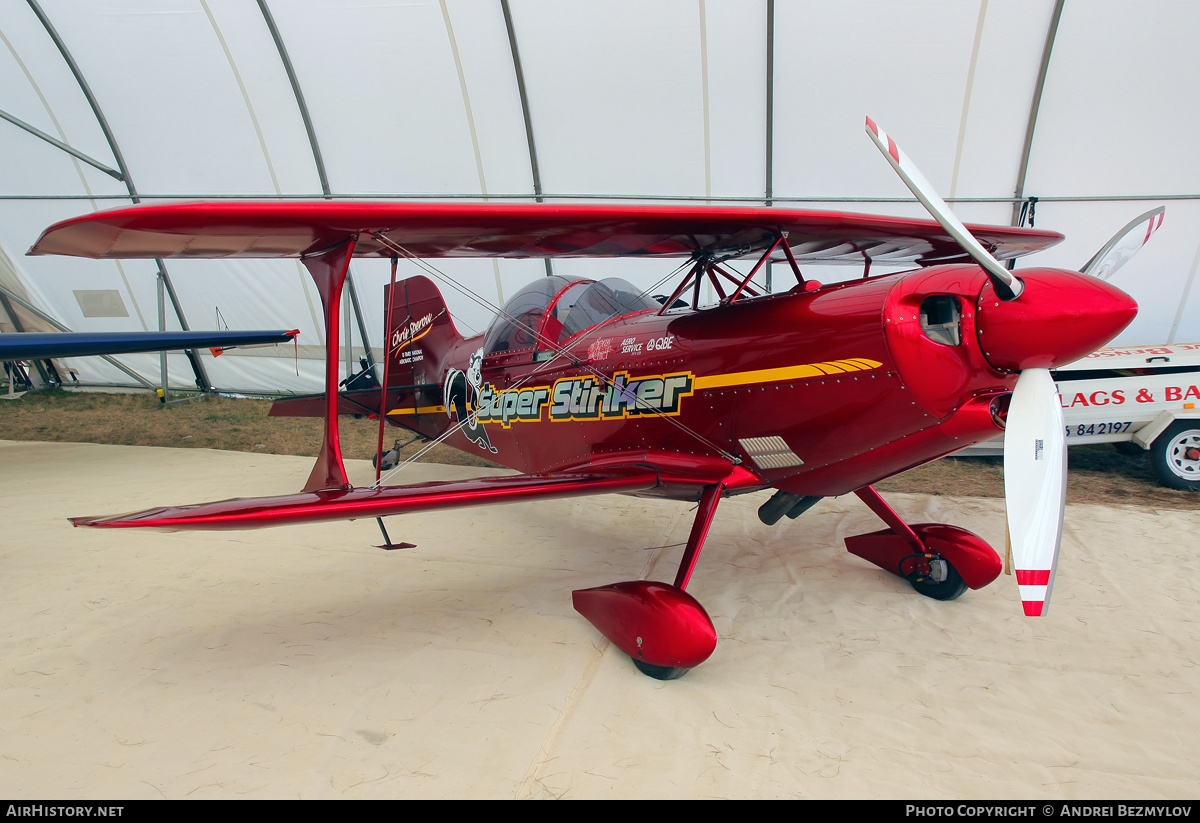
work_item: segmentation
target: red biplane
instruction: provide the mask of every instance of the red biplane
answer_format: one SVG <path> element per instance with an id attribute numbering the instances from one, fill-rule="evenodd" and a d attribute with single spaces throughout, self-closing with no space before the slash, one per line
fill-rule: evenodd
<path id="1" fill-rule="evenodd" d="M 75 518 L 75 525 L 172 529 L 233 529 L 567 496 L 616 492 L 699 502 L 675 582 L 634 581 L 574 592 L 574 606 L 648 675 L 669 679 L 704 661 L 715 648 L 715 629 L 701 605 L 685 591 L 718 504 L 726 496 L 775 489 L 759 513 L 765 523 L 798 516 L 822 498 L 854 492 L 885 522 L 886 529 L 845 539 L 850 551 L 910 581 L 920 593 L 946 601 L 994 580 L 1002 560 L 984 540 L 953 525 L 904 523 L 870 484 L 1006 431 L 1005 467 L 1011 544 L 1026 614 L 1044 614 L 1061 535 L 1066 459 L 1060 402 L 1048 369 L 1081 357 L 1117 335 L 1137 313 L 1135 301 L 1106 282 L 1074 271 L 1023 268 L 1017 278 L 1001 262 L 1060 242 L 1057 232 L 1005 227 L 962 227 L 887 136 L 868 120 L 868 132 L 939 222 L 776 208 L 318 202 L 219 202 L 125 208 L 68 220 L 47 230 L 30 253 L 109 257 L 300 257 L 321 290 L 327 333 L 326 394 L 280 402 L 274 413 L 324 415 L 324 441 L 308 483 L 297 494 L 154 509 L 124 516 Z M 619 280 L 539 279 L 512 297 L 483 335 L 460 337 L 434 282 L 422 275 L 394 281 L 397 258 L 641 256 L 684 258 L 691 268 L 664 303 Z M 389 422 L 517 469 L 518 475 L 417 485 L 352 487 L 342 466 L 337 414 L 379 413 Z M 338 393 L 339 296 L 348 264 L 355 255 L 393 258 L 393 282 L 386 295 L 388 342 L 383 389 Z M 802 276 L 805 260 L 863 264 L 862 279 L 826 286 Z M 787 263 L 796 284 L 784 293 L 765 293 L 753 279 L 769 260 Z M 870 276 L 870 265 L 914 260 L 920 268 L 900 274 Z M 749 273 L 737 273 L 727 262 L 738 257 L 756 261 Z M 716 306 L 700 305 L 705 282 L 720 296 Z"/>

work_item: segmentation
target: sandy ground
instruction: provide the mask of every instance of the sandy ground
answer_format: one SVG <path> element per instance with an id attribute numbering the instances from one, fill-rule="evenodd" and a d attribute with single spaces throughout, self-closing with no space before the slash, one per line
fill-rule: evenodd
<path id="1" fill-rule="evenodd" d="M 841 538 L 881 527 L 853 496 L 823 502 L 799 520 L 768 528 L 755 519 L 759 495 L 723 501 L 689 589 L 710 612 L 721 638 L 713 658 L 680 680 L 664 683 L 646 678 L 571 608 L 570 590 L 643 577 L 671 580 L 690 525 L 689 505 L 614 496 L 405 516 L 388 521 L 392 538 L 418 544 L 412 551 L 382 552 L 374 520 L 247 532 L 165 534 L 72 529 L 64 517 L 297 490 L 307 475 L 311 459 L 228 452 L 0 441 L 0 571 L 3 575 L 0 735 L 0 796 L 12 798 L 727 798 L 1176 799 L 1200 796 L 1200 558 L 1194 548 L 1200 512 L 1088 506 L 1069 507 L 1053 610 L 1044 620 L 1023 618 L 1011 577 L 948 604 L 922 598 L 902 581 L 844 552 Z M 1000 501 L 895 495 L 888 498 L 909 520 L 953 522 L 1003 545 L 1003 510 Z M 481 469 L 428 466 L 411 470 L 409 481 L 479 475 Z M 371 468 L 359 462 L 350 471 L 361 483 Z"/>

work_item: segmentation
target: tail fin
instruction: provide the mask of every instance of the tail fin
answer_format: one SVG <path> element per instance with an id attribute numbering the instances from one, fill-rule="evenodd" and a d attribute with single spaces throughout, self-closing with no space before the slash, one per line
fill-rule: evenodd
<path id="1" fill-rule="evenodd" d="M 446 418 L 439 381 L 450 351 L 461 338 L 454 325 L 440 291 L 429 278 L 418 275 L 384 288 L 384 315 L 387 326 L 386 379 L 386 406 L 389 422 L 435 436 L 444 427 Z M 349 387 L 339 397 L 339 414 L 365 416 L 378 414 L 380 409 L 380 391 L 378 387 L 356 389 Z M 324 394 L 283 398 L 274 402 L 269 416 L 307 416 L 320 417 L 324 415 Z"/>
<path id="2" fill-rule="evenodd" d="M 423 385 L 436 382 L 444 370 L 444 362 L 450 350 L 461 338 L 454 325 L 440 291 L 428 277 L 417 275 L 385 288 L 385 319 L 388 323 L 387 358 L 387 388 Z"/>

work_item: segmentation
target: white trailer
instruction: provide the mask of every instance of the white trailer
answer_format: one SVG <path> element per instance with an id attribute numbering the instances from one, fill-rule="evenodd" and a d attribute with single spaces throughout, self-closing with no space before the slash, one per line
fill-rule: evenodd
<path id="1" fill-rule="evenodd" d="M 1095 443 L 1112 443 L 1126 453 L 1149 450 L 1155 472 L 1162 485 L 1182 490 L 1200 490 L 1200 343 L 1101 349 L 1084 358 L 1052 372 L 1061 394 L 1068 446 Z M 959 452 L 966 455 L 1001 454 L 1001 441 L 994 441 Z"/>

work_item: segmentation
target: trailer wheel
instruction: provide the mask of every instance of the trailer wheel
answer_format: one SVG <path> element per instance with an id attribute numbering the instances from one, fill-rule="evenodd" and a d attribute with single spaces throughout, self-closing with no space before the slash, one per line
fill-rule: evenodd
<path id="1" fill-rule="evenodd" d="M 1151 458 L 1156 475 L 1161 483 L 1170 488 L 1192 491 L 1200 490 L 1200 421 L 1176 421 L 1153 442 L 1151 449 Z"/>

